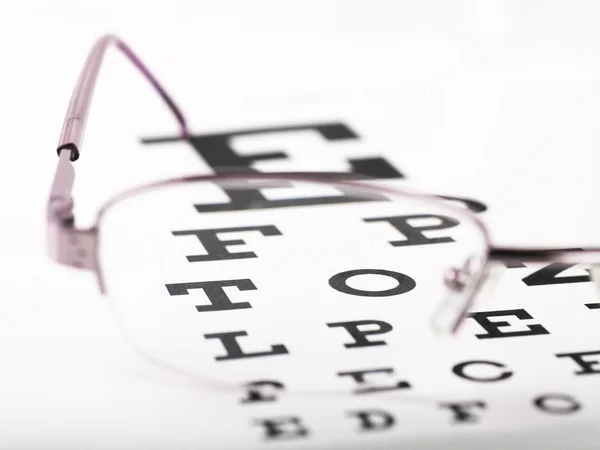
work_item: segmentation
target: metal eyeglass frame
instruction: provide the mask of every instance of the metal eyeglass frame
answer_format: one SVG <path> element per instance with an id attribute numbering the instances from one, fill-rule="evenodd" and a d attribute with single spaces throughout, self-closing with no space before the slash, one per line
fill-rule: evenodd
<path id="1" fill-rule="evenodd" d="M 59 264 L 90 270 L 96 274 L 101 292 L 106 293 L 98 257 L 99 223 L 107 209 L 119 201 L 142 192 L 173 184 L 203 181 L 220 181 L 229 179 L 284 180 L 317 182 L 352 187 L 405 196 L 438 204 L 442 201 L 433 196 L 409 191 L 369 185 L 363 181 L 357 181 L 348 173 L 302 172 L 256 173 L 238 173 L 211 175 L 203 175 L 159 181 L 122 193 L 108 202 L 99 212 L 94 226 L 85 229 L 76 227 L 74 218 L 72 189 L 75 175 L 73 164 L 79 157 L 90 107 L 96 82 L 105 53 L 112 44 L 126 56 L 156 90 L 173 114 L 179 125 L 182 138 L 187 138 L 189 134 L 185 118 L 179 107 L 154 76 L 136 55 L 121 39 L 111 34 L 98 39 L 87 58 L 72 95 L 63 125 L 57 149 L 59 159 L 47 206 L 48 255 Z M 536 263 L 557 262 L 574 264 L 581 263 L 592 265 L 596 269 L 600 264 L 600 248 L 573 249 L 507 248 L 492 247 L 485 227 L 474 214 L 468 212 L 485 237 L 488 251 L 475 269 L 470 261 L 466 261 L 464 267 L 450 268 L 446 283 L 451 292 L 468 296 L 460 305 L 442 305 L 437 314 L 443 314 L 445 309 L 459 308 L 452 312 L 449 320 L 439 319 L 437 328 L 442 331 L 455 332 L 465 316 L 477 293 L 481 292 L 489 270 L 490 262 L 529 262 Z M 462 215 L 468 214 L 460 209 Z"/>

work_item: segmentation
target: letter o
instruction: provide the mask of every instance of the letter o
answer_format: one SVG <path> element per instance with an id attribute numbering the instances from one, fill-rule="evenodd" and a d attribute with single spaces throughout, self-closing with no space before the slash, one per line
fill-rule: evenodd
<path id="1" fill-rule="evenodd" d="M 583 407 L 572 397 L 564 394 L 546 394 L 538 397 L 534 400 L 534 405 L 539 409 L 545 412 L 553 414 L 568 414 L 576 412 Z M 547 405 L 548 401 L 557 401 L 565 404 L 558 406 Z"/>
<path id="2" fill-rule="evenodd" d="M 416 282 L 410 277 L 404 274 L 392 271 L 379 269 L 358 269 L 356 270 L 351 270 L 339 273 L 333 276 L 329 279 L 329 283 L 332 288 L 340 292 L 351 295 L 370 297 L 385 297 L 404 294 L 410 291 L 416 287 Z M 387 276 L 397 281 L 398 285 L 389 289 L 377 291 L 368 291 L 352 288 L 347 283 L 348 279 L 358 275 L 367 275 L 367 274 Z"/>

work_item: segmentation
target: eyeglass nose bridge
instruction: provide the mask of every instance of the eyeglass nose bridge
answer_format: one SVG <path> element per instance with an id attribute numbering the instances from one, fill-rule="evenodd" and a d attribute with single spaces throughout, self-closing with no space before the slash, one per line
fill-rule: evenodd
<path id="1" fill-rule="evenodd" d="M 431 324 L 434 331 L 439 334 L 448 334 L 455 333 L 470 307 L 476 299 L 483 295 L 490 295 L 498 278 L 495 271 L 490 271 L 487 266 L 487 259 L 482 255 L 469 255 L 460 265 L 449 267 L 444 274 L 443 281 L 444 285 L 447 289 L 447 295 L 437 307 L 432 317 Z"/>
<path id="2" fill-rule="evenodd" d="M 436 332 L 446 334 L 455 332 L 471 305 L 478 303 L 482 299 L 490 297 L 495 289 L 504 271 L 504 266 L 496 263 L 519 262 L 546 263 L 559 262 L 569 264 L 588 264 L 591 280 L 600 296 L 600 248 L 535 249 L 531 248 L 493 248 L 489 250 L 488 260 L 492 264 L 485 263 L 481 270 L 473 269 L 473 262 L 477 263 L 477 259 L 467 258 L 462 266 L 449 268 L 444 277 L 444 282 L 450 294 L 438 307 L 434 314 L 432 321 L 432 326 Z"/>

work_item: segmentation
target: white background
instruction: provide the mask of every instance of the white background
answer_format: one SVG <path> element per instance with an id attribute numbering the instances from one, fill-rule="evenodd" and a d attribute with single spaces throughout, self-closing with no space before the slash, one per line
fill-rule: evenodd
<path id="1" fill-rule="evenodd" d="M 84 59 L 95 38 L 107 32 L 120 34 L 143 58 L 185 108 L 194 132 L 325 119 L 349 119 L 362 134 L 371 152 L 388 155 L 408 176 L 412 185 L 478 197 L 494 205 L 487 217 L 496 242 L 531 243 L 553 238 L 578 241 L 577 226 L 596 218 L 600 104 L 600 5 L 594 2 L 522 1 L 421 2 L 347 1 L 98 2 L 24 1 L 0 5 L 0 124 L 2 128 L 0 270 L 2 293 L 0 304 L 0 448 L 214 448 L 240 445 L 266 447 L 248 423 L 254 415 L 221 398 L 177 382 L 135 358 L 123 344 L 90 276 L 54 266 L 45 256 L 44 207 L 56 160 L 54 149 L 71 90 Z M 163 150 L 143 149 L 137 138 L 175 132 L 173 121 L 134 71 L 113 53 L 107 57 L 78 171 L 78 210 L 89 220 L 94 207 L 113 192 L 152 178 L 204 170 L 194 154 L 174 144 L 167 159 Z M 593 434 L 584 434 L 575 419 L 539 431 L 542 437 L 577 441 L 581 448 L 595 448 Z M 513 427 L 499 432 L 498 445 L 532 445 L 530 429 L 518 434 Z M 580 329 L 579 314 L 564 315 L 566 335 Z M 593 399 L 598 381 L 572 387 Z M 345 169 L 334 157 L 311 168 Z M 563 350 L 586 350 L 599 346 L 586 340 Z M 355 446 L 373 446 L 378 440 L 357 440 Z M 561 350 L 560 340 L 548 348 L 548 354 Z M 557 221 L 557 211 L 570 216 L 568 221 Z M 583 428 L 595 426 L 592 415 Z M 311 161 L 297 161 L 310 169 Z M 380 444 L 389 447 L 392 437 Z M 505 405 L 508 412 L 519 406 Z"/>

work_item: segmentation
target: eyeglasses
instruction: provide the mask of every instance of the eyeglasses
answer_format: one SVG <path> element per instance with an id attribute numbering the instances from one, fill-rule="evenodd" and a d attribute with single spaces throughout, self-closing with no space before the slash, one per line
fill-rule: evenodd
<path id="1" fill-rule="evenodd" d="M 59 162 L 48 202 L 47 219 L 49 256 L 58 263 L 95 272 L 101 292 L 106 294 L 125 338 L 146 359 L 165 368 L 200 379 L 212 386 L 238 386 L 247 381 L 294 373 L 300 374 L 290 387 L 301 391 L 345 389 L 333 368 L 350 368 L 349 352 L 360 347 L 373 364 L 398 358 L 398 347 L 408 359 L 415 348 L 400 338 L 391 346 L 374 337 L 395 328 L 411 336 L 423 336 L 427 319 L 439 333 L 455 333 L 478 294 L 489 280 L 491 263 L 531 262 L 600 263 L 600 249 L 492 248 L 483 223 L 471 212 L 434 196 L 388 186 L 384 181 L 359 179 L 347 173 L 303 172 L 286 173 L 232 172 L 164 180 L 124 192 L 103 205 L 92 228 L 77 228 L 73 212 L 74 163 L 79 157 L 95 84 L 106 49 L 112 45 L 121 50 L 157 91 L 178 122 L 182 139 L 191 137 L 180 108 L 133 51 L 118 37 L 108 36 L 98 39 L 86 61 L 70 101 L 58 146 Z"/>

